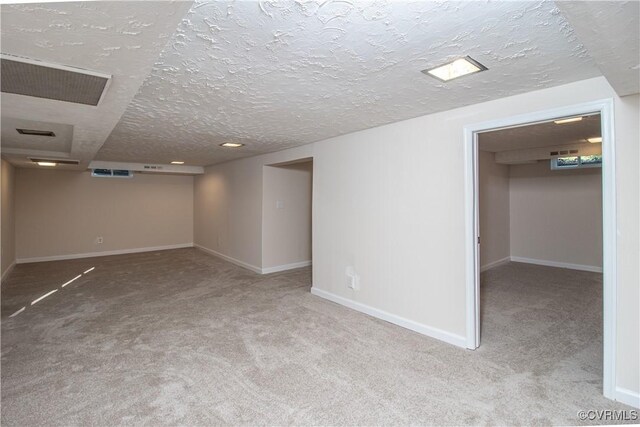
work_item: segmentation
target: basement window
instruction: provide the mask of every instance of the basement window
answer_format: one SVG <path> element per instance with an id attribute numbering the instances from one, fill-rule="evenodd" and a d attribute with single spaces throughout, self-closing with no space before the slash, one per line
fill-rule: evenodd
<path id="1" fill-rule="evenodd" d="M 92 169 L 92 177 L 126 178 L 130 178 L 133 177 L 133 172 L 129 170 L 123 170 L 101 169 Z"/>
<path id="2" fill-rule="evenodd" d="M 602 155 L 598 154 L 599 155 L 572 156 L 558 157 L 551 159 L 551 170 L 574 169 L 579 168 L 602 167 Z"/>

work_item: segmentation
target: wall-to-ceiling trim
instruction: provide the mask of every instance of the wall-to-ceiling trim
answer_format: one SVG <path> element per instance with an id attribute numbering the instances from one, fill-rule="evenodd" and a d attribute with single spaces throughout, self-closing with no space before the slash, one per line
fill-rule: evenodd
<path id="1" fill-rule="evenodd" d="M 602 151 L 603 159 L 602 174 L 603 196 L 603 280 L 604 284 L 603 303 L 603 394 L 610 399 L 617 399 L 620 394 L 616 385 L 616 357 L 617 335 L 616 326 L 617 304 L 617 236 L 615 159 L 615 147 L 613 105 L 613 99 L 605 99 L 570 106 L 511 117 L 465 126 L 464 131 L 465 179 L 466 265 L 467 277 L 466 320 L 467 348 L 474 349 L 479 346 L 479 289 L 478 208 L 478 174 L 477 133 L 480 132 L 548 121 L 555 118 L 600 112 L 602 122 Z"/>

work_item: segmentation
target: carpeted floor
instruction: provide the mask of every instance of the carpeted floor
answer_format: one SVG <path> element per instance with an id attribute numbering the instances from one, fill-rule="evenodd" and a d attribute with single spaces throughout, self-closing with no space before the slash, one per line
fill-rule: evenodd
<path id="1" fill-rule="evenodd" d="M 592 409 L 631 409 L 601 397 L 601 276 L 597 274 L 512 263 L 483 273 L 482 308 L 483 330 L 481 348 L 475 351 L 464 350 L 378 320 L 310 295 L 310 269 L 260 276 L 193 249 L 178 250 L 17 266 L 2 288 L 2 426 L 69 425 L 272 425 L 545 424 L 579 424 L 576 411 Z M 61 285 L 91 267 L 96 268 L 61 289 Z M 30 302 L 56 288 L 60 289 L 32 306 Z M 27 309 L 9 318 L 24 305 Z"/>

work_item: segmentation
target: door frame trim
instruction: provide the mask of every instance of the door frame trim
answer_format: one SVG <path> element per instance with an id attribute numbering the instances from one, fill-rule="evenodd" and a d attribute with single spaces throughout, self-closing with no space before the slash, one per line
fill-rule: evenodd
<path id="1" fill-rule="evenodd" d="M 614 122 L 614 101 L 610 98 L 520 115 L 464 126 L 465 192 L 465 225 L 466 243 L 465 247 L 466 291 L 466 347 L 475 350 L 480 344 L 480 298 L 479 279 L 480 275 L 479 254 L 477 239 L 479 235 L 478 190 L 478 153 L 477 134 L 484 131 L 528 125 L 564 117 L 597 113 L 601 115 L 602 146 L 603 232 L 603 393 L 606 398 L 615 399 L 616 381 L 616 356 L 617 334 L 616 326 L 617 304 L 617 250 L 616 179 Z"/>

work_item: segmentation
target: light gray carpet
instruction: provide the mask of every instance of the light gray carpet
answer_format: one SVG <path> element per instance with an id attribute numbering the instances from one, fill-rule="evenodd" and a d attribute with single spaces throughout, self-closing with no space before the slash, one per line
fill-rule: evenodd
<path id="1" fill-rule="evenodd" d="M 68 425 L 276 425 L 543 424 L 578 424 L 578 409 L 631 409 L 601 397 L 601 275 L 512 263 L 483 274 L 483 346 L 473 353 L 344 308 L 309 294 L 310 269 L 260 276 L 193 249 L 179 250 L 17 266 L 2 288 L 2 426 Z M 33 306 L 28 303 L 94 265 L 96 269 Z M 27 309 L 13 318 L 7 317 L 23 306 Z"/>

